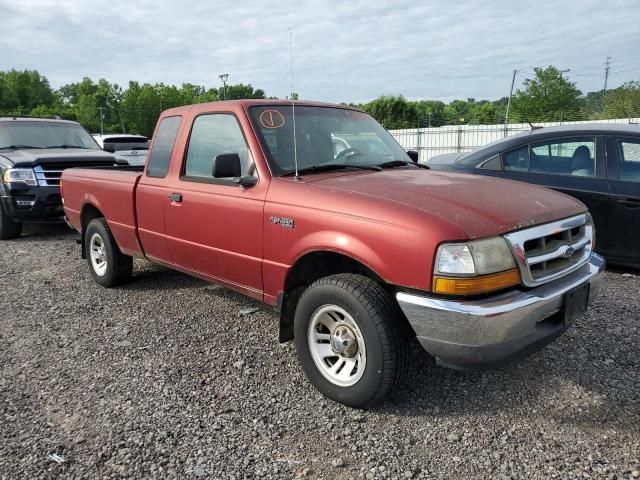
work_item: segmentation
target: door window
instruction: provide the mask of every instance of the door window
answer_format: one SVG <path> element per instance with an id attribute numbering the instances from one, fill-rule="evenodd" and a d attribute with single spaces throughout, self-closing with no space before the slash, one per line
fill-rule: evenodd
<path id="1" fill-rule="evenodd" d="M 240 126 L 235 116 L 228 114 L 209 114 L 197 116 L 194 121 L 189 141 L 183 174 L 185 180 L 194 179 L 214 180 L 213 173 L 214 160 L 218 155 L 227 154 L 238 154 L 241 161 L 241 176 L 251 175 L 253 171 L 253 162 Z"/>
<path id="2" fill-rule="evenodd" d="M 621 180 L 636 182 L 640 183 L 640 141 L 625 141 L 627 140 L 619 142 L 620 160 L 620 171 L 619 175 Z"/>
<path id="3" fill-rule="evenodd" d="M 528 145 L 509 151 L 503 155 L 503 161 L 505 170 L 514 171 L 518 171 L 525 172 L 529 170 L 529 149 Z"/>
<path id="4" fill-rule="evenodd" d="M 575 138 L 571 139 L 557 139 L 539 143 L 532 144 L 531 148 L 530 169 L 531 172 L 552 174 L 557 175 L 565 175 L 589 177 L 595 177 L 595 140 L 592 138 Z"/>
<path id="5" fill-rule="evenodd" d="M 181 116 L 174 116 L 170 117 L 166 117 L 162 120 L 155 136 L 152 149 L 149 157 L 146 175 L 150 177 L 164 178 L 167 174 L 169 167 L 170 160 L 181 121 Z"/>

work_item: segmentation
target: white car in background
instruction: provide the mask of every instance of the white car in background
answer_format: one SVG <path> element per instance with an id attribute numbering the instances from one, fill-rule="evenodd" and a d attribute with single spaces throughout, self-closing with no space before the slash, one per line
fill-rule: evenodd
<path id="1" fill-rule="evenodd" d="M 103 150 L 114 154 L 120 161 L 126 161 L 129 165 L 138 166 L 144 166 L 149 147 L 150 141 L 147 137 L 134 134 L 108 134 L 102 135 L 93 133 L 93 137 Z"/>

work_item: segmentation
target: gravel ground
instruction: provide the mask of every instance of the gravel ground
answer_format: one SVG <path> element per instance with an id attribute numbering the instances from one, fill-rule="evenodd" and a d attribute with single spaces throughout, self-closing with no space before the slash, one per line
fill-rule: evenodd
<path id="1" fill-rule="evenodd" d="M 19 240 L 0 243 L 0 478 L 337 478 L 636 478 L 640 476 L 640 392 L 639 387 L 640 277 L 625 271 L 607 272 L 605 289 L 589 313 L 553 345 L 518 364 L 486 373 L 462 373 L 436 367 L 428 356 L 417 350 L 410 384 L 374 411 L 353 410 L 328 401 L 310 386 L 297 363 L 292 344 L 278 345 L 277 316 L 272 310 L 225 289 L 136 260 L 134 282 L 121 289 L 106 290 L 94 284 L 71 234 L 63 226 L 35 228 Z"/>

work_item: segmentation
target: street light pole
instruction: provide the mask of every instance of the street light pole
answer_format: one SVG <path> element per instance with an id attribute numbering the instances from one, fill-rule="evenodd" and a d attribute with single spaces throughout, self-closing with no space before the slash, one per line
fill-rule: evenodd
<path id="1" fill-rule="evenodd" d="M 223 100 L 226 100 L 226 89 L 227 81 L 229 74 L 225 74 L 220 74 L 219 77 L 223 84 Z"/>
<path id="2" fill-rule="evenodd" d="M 512 79 L 509 97 L 508 100 L 507 108 L 506 109 L 505 120 L 504 125 L 505 123 L 505 135 L 507 131 L 508 119 L 508 118 L 511 100 L 512 98 L 513 91 L 515 80 L 516 75 L 518 70 L 514 68 Z"/>

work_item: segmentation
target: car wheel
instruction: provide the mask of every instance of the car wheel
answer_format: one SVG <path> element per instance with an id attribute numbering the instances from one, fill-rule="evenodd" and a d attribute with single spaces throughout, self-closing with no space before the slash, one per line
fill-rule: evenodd
<path id="1" fill-rule="evenodd" d="M 96 282 L 101 285 L 108 288 L 123 284 L 127 282 L 131 276 L 133 265 L 133 258 L 122 253 L 119 248 L 104 218 L 91 220 L 86 230 L 84 237 L 86 254 L 91 274 Z"/>
<path id="2" fill-rule="evenodd" d="M 399 385 L 407 369 L 408 339 L 402 315 L 396 303 L 381 285 L 364 276 L 352 274 L 339 274 L 320 279 L 307 288 L 298 302 L 294 320 L 295 345 L 300 362 L 311 383 L 322 393 L 333 400 L 352 407 L 364 407 L 372 405 L 384 399 Z"/>
<path id="3" fill-rule="evenodd" d="M 23 224 L 20 222 L 16 222 L 11 219 L 6 213 L 0 204 L 0 240 L 6 240 L 18 238 L 22 232 Z"/>

